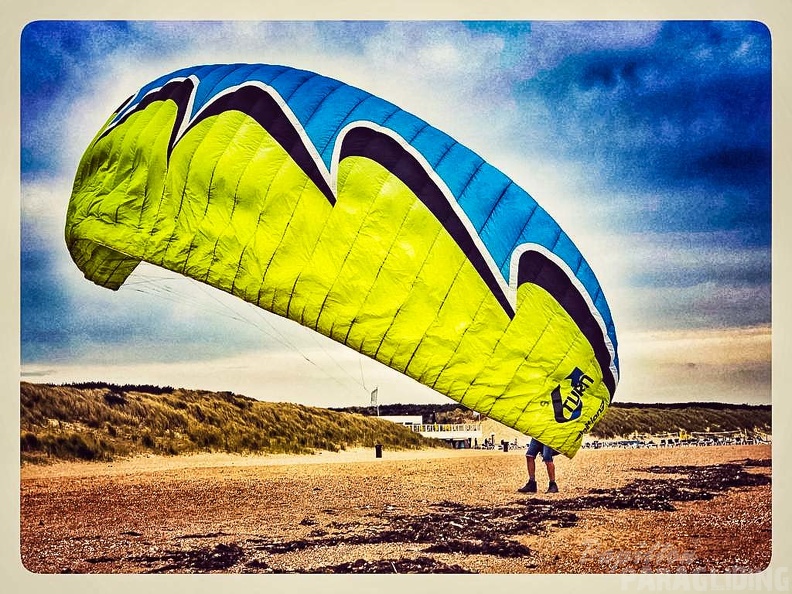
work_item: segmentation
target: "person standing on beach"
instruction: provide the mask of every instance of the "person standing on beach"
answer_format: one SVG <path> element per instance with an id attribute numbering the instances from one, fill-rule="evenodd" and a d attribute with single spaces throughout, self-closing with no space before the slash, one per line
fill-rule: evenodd
<path id="1" fill-rule="evenodd" d="M 535 478 L 535 473 L 536 469 L 535 460 L 536 456 L 541 452 L 543 460 L 546 466 L 549 482 L 547 493 L 558 493 L 558 487 L 555 480 L 555 468 L 553 458 L 558 452 L 540 442 L 533 437 L 526 452 L 526 459 L 529 478 L 528 482 L 522 487 L 518 489 L 518 492 L 525 493 L 537 493 L 537 484 Z"/>

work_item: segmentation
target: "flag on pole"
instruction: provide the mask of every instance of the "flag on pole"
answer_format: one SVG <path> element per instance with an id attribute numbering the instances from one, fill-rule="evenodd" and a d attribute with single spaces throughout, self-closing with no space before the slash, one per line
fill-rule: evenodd
<path id="1" fill-rule="evenodd" d="M 371 391 L 371 406 L 376 406 L 377 402 L 378 388 L 375 388 L 375 389 Z"/>

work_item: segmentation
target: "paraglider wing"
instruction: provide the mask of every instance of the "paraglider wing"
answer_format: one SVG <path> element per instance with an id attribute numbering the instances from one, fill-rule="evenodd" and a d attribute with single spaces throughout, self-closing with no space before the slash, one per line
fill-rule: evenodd
<path id="1" fill-rule="evenodd" d="M 566 234 L 534 199 L 491 165 L 447 135 L 388 102 L 346 84 L 309 72 L 280 66 L 236 64 L 189 68 L 159 78 L 132 95 L 108 120 L 80 161 L 67 214 L 66 241 L 73 259 L 90 281 L 117 290 L 142 260 L 199 280 L 313 329 L 407 375 L 470 408 L 539 439 L 570 457 L 610 403 L 619 377 L 615 332 L 608 306 L 592 270 Z"/>

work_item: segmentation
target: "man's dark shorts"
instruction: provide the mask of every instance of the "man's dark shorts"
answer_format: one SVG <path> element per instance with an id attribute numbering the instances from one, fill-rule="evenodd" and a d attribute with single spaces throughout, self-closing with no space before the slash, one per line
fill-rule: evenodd
<path id="1" fill-rule="evenodd" d="M 535 458 L 541 450 L 542 459 L 545 463 L 552 462 L 554 456 L 558 454 L 558 452 L 536 440 L 537 439 L 532 438 L 530 443 L 526 452 L 526 456 Z"/>

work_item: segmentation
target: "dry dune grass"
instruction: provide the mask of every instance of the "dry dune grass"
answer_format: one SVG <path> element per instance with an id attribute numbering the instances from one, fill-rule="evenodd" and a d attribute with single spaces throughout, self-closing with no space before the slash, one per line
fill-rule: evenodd
<path id="1" fill-rule="evenodd" d="M 387 451 L 377 460 L 372 449 L 303 456 L 190 455 L 169 458 L 146 457 L 111 463 L 61 463 L 45 467 L 25 466 L 21 472 L 21 557 L 25 567 L 34 573 L 203 573 L 394 573 L 495 573 L 758 572 L 770 562 L 771 547 L 770 446 L 757 445 L 643 450 L 583 450 L 572 460 L 557 458 L 560 494 L 521 495 L 515 491 L 525 480 L 524 451 L 435 450 Z M 538 480 L 543 488 L 546 478 L 540 463 Z"/>

